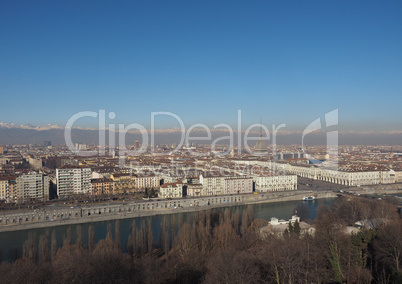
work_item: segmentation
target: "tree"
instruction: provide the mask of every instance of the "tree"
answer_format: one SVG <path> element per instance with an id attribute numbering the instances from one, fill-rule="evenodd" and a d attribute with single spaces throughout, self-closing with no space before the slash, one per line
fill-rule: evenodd
<path id="1" fill-rule="evenodd" d="M 50 260 L 49 243 L 49 230 L 46 230 L 46 232 L 40 236 L 39 243 L 39 261 L 43 263 L 46 262 L 48 262 Z"/>
<path id="2" fill-rule="evenodd" d="M 112 227 L 112 226 L 111 222 L 108 222 L 107 229 L 106 239 L 109 240 L 113 240 Z"/>
<path id="3" fill-rule="evenodd" d="M 194 246 L 196 245 L 194 232 L 192 230 L 191 225 L 187 222 L 180 227 L 174 243 L 173 249 L 180 257 L 182 261 L 186 258 L 187 254 L 195 248 Z"/>
<path id="4" fill-rule="evenodd" d="M 389 268 L 400 274 L 402 277 L 402 218 L 391 222 L 386 225 L 383 230 L 381 230 L 376 241 L 374 243 L 375 250 L 376 254 L 376 258 L 384 267 Z"/>
<path id="5" fill-rule="evenodd" d="M 218 252 L 211 256 L 207 264 L 207 272 L 205 276 L 205 282 L 208 283 L 264 283 L 259 267 L 260 263 L 252 253 L 248 251 L 241 251 L 229 248 Z"/>
<path id="6" fill-rule="evenodd" d="M 289 228 L 285 229 L 285 234 L 288 235 L 292 234 L 294 231 L 293 225 L 292 225 L 291 221 L 289 221 L 288 226 L 288 227 Z"/>
<path id="7" fill-rule="evenodd" d="M 203 254 L 207 254 L 212 248 L 212 239 L 210 221 L 210 211 L 203 211 L 195 215 L 193 223 L 193 228 L 195 232 L 196 243 L 198 244 L 198 249 L 199 253 Z"/>
<path id="8" fill-rule="evenodd" d="M 92 251 L 95 249 L 95 232 L 94 227 L 91 223 L 91 225 L 89 225 L 88 230 L 88 248 L 91 252 Z"/>
<path id="9" fill-rule="evenodd" d="M 37 253 L 37 247 L 36 236 L 33 232 L 29 232 L 28 235 L 28 239 L 24 242 L 23 247 L 23 257 L 25 257 L 31 260 L 36 261 Z"/>
<path id="10" fill-rule="evenodd" d="M 351 266 L 352 259 L 351 254 L 352 248 L 350 236 L 344 234 L 345 230 L 345 225 L 330 209 L 327 205 L 323 205 L 318 208 L 317 217 L 315 221 L 316 228 L 315 239 L 317 247 L 325 257 L 322 261 L 321 266 L 326 262 L 329 267 L 331 267 L 332 277 L 332 281 L 341 282 L 345 279 Z"/>
<path id="11" fill-rule="evenodd" d="M 238 236 L 235 231 L 231 225 L 227 223 L 223 223 L 218 225 L 218 226 L 214 228 L 213 241 L 214 248 L 219 250 L 220 249 L 226 248 L 232 246 L 236 246 L 236 245 L 238 241 Z"/>
<path id="12" fill-rule="evenodd" d="M 121 232 L 120 221 L 118 220 L 116 220 L 115 225 L 115 241 L 118 248 L 121 249 Z"/>
<path id="13" fill-rule="evenodd" d="M 141 224 L 140 229 L 136 234 L 135 251 L 137 253 L 141 256 L 145 254 L 147 251 L 148 247 L 147 240 L 148 242 L 147 233 L 147 228 L 145 224 L 145 223 L 144 219 Z"/>
<path id="14" fill-rule="evenodd" d="M 135 241 L 136 235 L 136 226 L 135 219 L 133 219 L 131 226 L 130 233 L 128 237 L 127 248 L 127 250 L 131 256 L 134 256 L 136 247 Z"/>
<path id="15" fill-rule="evenodd" d="M 383 225 L 383 223 L 393 219 L 395 219 L 399 218 L 397 210 L 395 204 L 384 201 L 378 201 L 373 204 L 374 209 L 372 209 L 374 213 L 373 214 L 373 218 L 377 219 L 380 223 L 375 225 Z"/>
<path id="16" fill-rule="evenodd" d="M 148 248 L 147 246 L 148 253 L 152 254 L 153 250 L 153 242 L 154 238 L 153 237 L 152 220 L 151 218 L 148 218 L 147 223 L 147 240 Z"/>
<path id="17" fill-rule="evenodd" d="M 298 221 L 296 220 L 293 225 L 291 221 L 289 221 L 287 230 L 286 228 L 284 234 L 288 236 L 292 234 L 299 236 L 300 234 L 300 225 Z"/>
<path id="18" fill-rule="evenodd" d="M 82 227 L 81 225 L 77 225 L 76 228 L 76 243 L 79 247 L 83 247 L 83 242 Z"/>
<path id="19" fill-rule="evenodd" d="M 166 259 L 168 259 L 169 251 L 169 239 L 170 241 L 169 232 L 169 226 L 168 219 L 166 215 L 164 215 L 162 221 L 161 228 L 162 226 L 161 233 L 161 246 L 162 250 L 165 254 L 166 255 Z"/>
<path id="20" fill-rule="evenodd" d="M 301 230 L 300 226 L 300 222 L 299 224 L 298 220 L 296 220 L 293 226 L 293 233 L 297 235 L 300 235 Z"/>
<path id="21" fill-rule="evenodd" d="M 69 226 L 66 231 L 65 235 L 63 237 L 63 246 L 66 246 L 71 244 L 72 242 L 72 235 L 71 226 Z"/>
<path id="22" fill-rule="evenodd" d="M 245 213 L 244 212 L 241 224 L 241 232 L 242 236 L 246 234 L 247 230 L 254 218 L 253 217 L 252 207 L 250 206 L 248 206 Z"/>
<path id="23" fill-rule="evenodd" d="M 304 245 L 303 240 L 294 234 L 290 234 L 288 238 L 282 238 L 274 236 L 270 237 L 264 242 L 262 247 L 256 252 L 264 268 L 265 273 L 267 276 L 267 282 L 272 283 L 295 283 L 302 282 L 301 280 L 306 277 L 305 268 L 309 254 L 308 251 L 308 246 Z M 314 282 L 310 280 L 304 282 Z"/>
<path id="24" fill-rule="evenodd" d="M 54 229 L 52 230 L 51 243 L 51 261 L 53 262 L 56 258 L 57 250 L 58 248 L 56 234 L 56 230 Z"/>
<path id="25" fill-rule="evenodd" d="M 329 248 L 330 252 L 329 260 L 334 272 L 334 280 L 339 283 L 343 283 L 344 276 L 342 272 L 341 259 L 341 253 L 339 249 L 338 248 L 337 243 L 331 241 L 329 244 Z"/>
<path id="26" fill-rule="evenodd" d="M 302 203 L 297 206 L 294 211 L 295 211 L 295 215 L 299 216 L 301 221 L 302 221 L 306 222 L 310 220 L 310 213 L 305 203 Z"/>
<path id="27" fill-rule="evenodd" d="M 171 221 L 171 241 L 173 245 L 175 238 L 177 232 L 176 221 L 176 216 L 174 215 L 170 215 Z"/>

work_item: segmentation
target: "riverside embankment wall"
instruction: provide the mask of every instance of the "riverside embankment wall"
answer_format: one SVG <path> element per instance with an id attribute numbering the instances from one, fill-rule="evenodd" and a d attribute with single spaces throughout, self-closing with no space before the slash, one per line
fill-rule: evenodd
<path id="1" fill-rule="evenodd" d="M 390 184 L 372 185 L 368 186 L 352 187 L 349 188 L 348 191 L 352 191 L 356 193 L 363 194 L 395 194 L 402 193 L 402 183 L 396 183 L 394 184 Z"/>
<path id="2" fill-rule="evenodd" d="M 36 227 L 43 227 L 76 223 L 81 223 L 126 218 L 130 218 L 148 215 L 174 213 L 181 209 L 189 211 L 197 211 L 211 208 L 260 203 L 278 202 L 296 200 L 301 200 L 303 196 L 315 196 L 315 198 L 327 198 L 336 197 L 336 193 L 329 191 L 285 191 L 283 192 L 274 192 L 259 194 L 229 195 L 194 198 L 186 198 L 170 200 L 152 200 L 122 203 L 104 203 L 78 207 L 60 206 L 57 208 L 51 208 L 47 206 L 40 209 L 30 210 L 23 210 L 16 212 L 4 212 L 0 213 L 0 231 L 18 230 Z"/>

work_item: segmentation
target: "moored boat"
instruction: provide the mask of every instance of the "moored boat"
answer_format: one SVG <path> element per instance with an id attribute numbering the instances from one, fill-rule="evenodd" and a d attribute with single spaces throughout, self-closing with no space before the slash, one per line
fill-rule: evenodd
<path id="1" fill-rule="evenodd" d="M 315 200 L 315 197 L 313 196 L 308 196 L 310 197 L 305 196 L 301 199 L 304 201 L 311 201 Z"/>

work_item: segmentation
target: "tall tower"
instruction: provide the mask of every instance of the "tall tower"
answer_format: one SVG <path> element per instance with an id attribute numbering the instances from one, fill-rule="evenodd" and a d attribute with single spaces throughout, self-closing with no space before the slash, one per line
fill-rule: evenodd
<path id="1" fill-rule="evenodd" d="M 262 133 L 262 121 L 260 118 L 260 137 L 255 146 L 254 151 L 257 155 L 260 155 L 267 154 L 267 146 L 266 142 L 263 138 Z"/>

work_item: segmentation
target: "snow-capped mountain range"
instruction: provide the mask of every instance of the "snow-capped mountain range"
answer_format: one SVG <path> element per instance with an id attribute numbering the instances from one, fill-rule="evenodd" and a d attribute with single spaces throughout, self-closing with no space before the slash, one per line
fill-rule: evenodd
<path id="1" fill-rule="evenodd" d="M 58 130 L 64 130 L 64 126 L 62 126 L 55 124 L 37 125 L 37 126 L 29 124 L 18 124 L 10 123 L 0 122 L 0 128 L 11 129 L 16 129 L 35 130 L 39 131 Z M 78 127 L 73 127 L 74 129 L 89 130 L 95 130 L 92 128 L 82 127 L 76 126 Z"/>
<path id="2" fill-rule="evenodd" d="M 42 131 L 45 130 L 59 129 L 63 129 L 63 127 L 54 124 L 40 125 L 36 126 L 29 124 L 18 124 L 10 123 L 0 122 L 0 128 L 15 129 L 15 128 L 20 129 L 26 129 Z"/>

